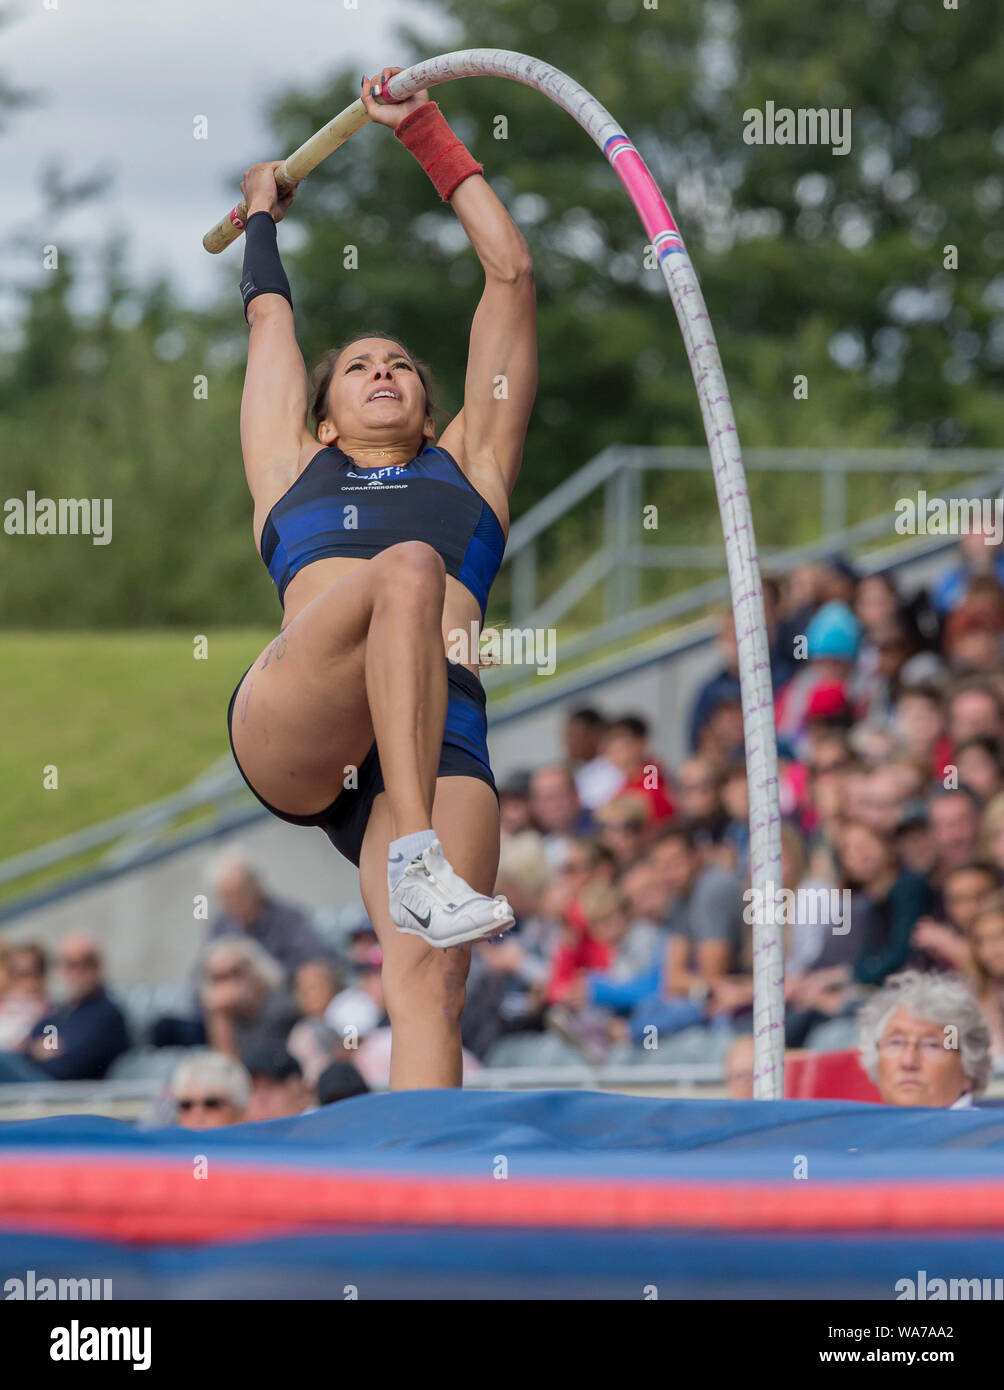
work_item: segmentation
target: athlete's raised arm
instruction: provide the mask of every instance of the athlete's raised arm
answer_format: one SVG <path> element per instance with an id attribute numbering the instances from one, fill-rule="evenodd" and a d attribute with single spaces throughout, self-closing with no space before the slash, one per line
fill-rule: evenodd
<path id="1" fill-rule="evenodd" d="M 295 195 L 295 188 L 279 197 L 273 176 L 279 161 L 254 166 L 246 174 L 241 186 L 249 205 L 241 289 L 250 330 L 248 357 L 240 417 L 241 442 L 248 484 L 258 510 L 266 510 L 296 478 L 301 447 L 308 432 L 306 424 L 308 385 L 305 365 L 295 337 L 292 305 L 288 283 L 280 262 L 276 242 L 276 227 Z"/>
<path id="2" fill-rule="evenodd" d="M 482 167 L 463 146 L 424 89 L 400 104 L 383 105 L 374 99 L 365 80 L 361 98 L 372 120 L 390 127 L 398 139 L 420 161 L 441 196 L 456 212 L 485 271 L 485 287 L 471 327 L 463 408 L 443 434 L 478 490 L 497 495 L 500 486 L 508 497 L 519 473 L 525 436 L 537 386 L 536 300 L 531 255 L 521 232 L 482 174 Z M 380 83 L 399 72 L 401 68 L 384 67 Z"/>
<path id="3" fill-rule="evenodd" d="M 464 464 L 476 485 L 483 471 L 500 478 L 508 496 L 512 492 L 521 466 L 524 441 L 536 393 L 538 376 L 535 283 L 529 248 L 513 220 L 484 177 L 479 174 L 463 180 L 450 200 L 485 270 L 485 286 L 471 326 L 463 408 L 452 426 L 462 425 Z"/>

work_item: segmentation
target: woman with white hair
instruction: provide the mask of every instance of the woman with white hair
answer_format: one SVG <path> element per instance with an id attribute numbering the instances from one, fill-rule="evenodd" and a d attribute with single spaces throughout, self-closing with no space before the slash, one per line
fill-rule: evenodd
<path id="1" fill-rule="evenodd" d="M 879 1089 L 885 1104 L 963 1109 L 972 1107 L 974 1098 L 986 1089 L 992 1070 L 990 1029 L 967 985 L 958 978 L 909 970 L 890 977 L 859 1013 L 859 1042 L 862 1065 Z"/>
<path id="2" fill-rule="evenodd" d="M 245 1067 L 234 1058 L 209 1050 L 198 1050 L 182 1060 L 173 1073 L 170 1090 L 177 1110 L 179 1126 L 199 1130 L 235 1124 L 242 1120 L 251 1096 L 251 1079 Z"/>

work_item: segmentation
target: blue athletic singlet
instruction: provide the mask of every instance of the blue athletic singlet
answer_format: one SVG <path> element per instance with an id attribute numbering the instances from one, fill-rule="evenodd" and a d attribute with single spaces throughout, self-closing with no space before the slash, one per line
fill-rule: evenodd
<path id="1" fill-rule="evenodd" d="M 311 562 L 326 557 L 371 558 L 397 542 L 425 541 L 441 555 L 447 572 L 465 586 L 477 600 L 484 619 L 488 596 L 502 560 L 506 540 L 496 515 L 465 476 L 454 458 L 438 445 L 427 444 L 408 464 L 379 468 L 360 468 L 336 445 L 322 448 L 268 514 L 261 537 L 261 555 L 282 599 L 292 577 Z"/>

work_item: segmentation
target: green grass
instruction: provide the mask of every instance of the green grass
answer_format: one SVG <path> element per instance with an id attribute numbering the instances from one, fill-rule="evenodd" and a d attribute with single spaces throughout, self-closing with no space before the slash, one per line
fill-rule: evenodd
<path id="1" fill-rule="evenodd" d="M 239 677 L 273 634 L 269 630 L 208 631 L 207 659 L 196 660 L 192 632 L 58 633 L 4 635 L 0 705 L 0 772 L 4 793 L 0 800 L 0 858 L 5 858 L 178 791 L 228 750 L 225 716 L 227 701 Z M 49 764 L 58 770 L 58 790 L 43 789 L 43 770 Z"/>

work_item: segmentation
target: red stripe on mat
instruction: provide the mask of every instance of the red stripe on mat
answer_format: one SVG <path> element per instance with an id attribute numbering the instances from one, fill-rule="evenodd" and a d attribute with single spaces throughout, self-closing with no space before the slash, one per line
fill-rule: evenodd
<path id="1" fill-rule="evenodd" d="M 92 1235 L 133 1242 L 196 1242 L 344 1226 L 397 1225 L 758 1230 L 933 1229 L 1004 1229 L 1004 1182 L 870 1182 L 851 1184 L 801 1181 L 739 1184 L 657 1180 L 496 1179 L 489 1177 L 337 1173 L 229 1165 L 211 1157 L 205 1178 L 194 1177 L 191 1163 L 40 1156 L 0 1158 L 0 1223 Z"/>

